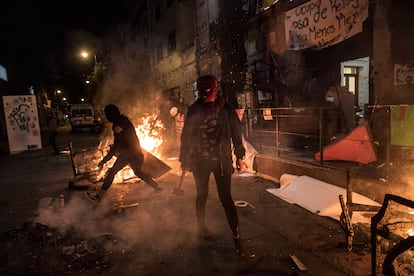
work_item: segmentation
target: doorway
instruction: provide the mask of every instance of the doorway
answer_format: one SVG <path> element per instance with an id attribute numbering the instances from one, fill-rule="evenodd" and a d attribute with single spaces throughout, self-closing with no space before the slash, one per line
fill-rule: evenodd
<path id="1" fill-rule="evenodd" d="M 359 98 L 358 76 L 359 68 L 357 67 L 344 66 L 344 75 L 343 73 L 344 79 L 344 86 L 346 87 L 346 91 L 350 92 L 351 93 L 355 96 L 355 100 L 354 104 L 355 106 L 359 106 L 359 102 L 358 98 Z"/>
<path id="2" fill-rule="evenodd" d="M 369 93 L 369 57 L 365 57 L 357 59 L 341 62 L 341 85 L 345 87 L 351 93 L 355 95 L 355 99 L 354 104 L 357 111 L 363 113 L 364 111 L 364 106 L 369 103 L 370 96 Z"/>

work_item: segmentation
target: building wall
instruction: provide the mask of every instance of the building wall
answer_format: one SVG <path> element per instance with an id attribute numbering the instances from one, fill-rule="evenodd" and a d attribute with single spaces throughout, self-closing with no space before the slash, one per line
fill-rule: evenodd
<path id="1" fill-rule="evenodd" d="M 221 60 L 217 52 L 217 41 L 212 35 L 212 28 L 218 21 L 219 11 L 218 0 L 196 0 L 196 20 L 197 22 L 196 27 L 197 39 L 196 39 L 198 71 L 199 75 L 208 74 L 212 74 L 220 76 L 220 64 Z"/>
<path id="2" fill-rule="evenodd" d="M 151 51 L 151 64 L 156 76 L 156 84 L 160 90 L 166 91 L 174 89 L 179 91 L 176 97 L 183 97 L 186 103 L 190 103 L 194 100 L 193 93 L 193 84 L 197 77 L 196 62 L 194 42 L 195 29 L 194 26 L 194 1 L 189 0 L 179 1 L 172 1 L 171 5 L 167 7 L 167 0 L 147 0 L 148 7 L 150 36 L 149 48 Z M 173 33 L 175 33 L 175 48 L 171 46 L 171 38 Z"/>
<path id="3" fill-rule="evenodd" d="M 291 66 L 310 75 L 317 71 L 320 78 L 321 76 L 323 83 L 320 85 L 326 89 L 333 85 L 339 85 L 340 81 L 340 63 L 344 61 L 352 60 L 371 56 L 372 52 L 372 30 L 370 18 L 364 23 L 363 32 L 335 45 L 321 49 L 288 50 L 286 46 L 285 27 L 285 13 L 303 3 L 305 1 L 280 1 L 269 9 L 261 13 L 262 18 L 267 21 L 266 45 L 267 49 L 284 57 Z"/>
<path id="4" fill-rule="evenodd" d="M 410 37 L 414 30 L 414 22 L 412 19 L 412 12 L 414 5 L 414 1 L 399 1 L 386 0 L 377 2 L 375 6 L 375 20 L 376 22 L 374 30 L 374 60 L 375 64 L 374 87 L 375 91 L 380 103 L 387 104 L 414 104 L 414 93 L 412 93 L 414 86 L 414 40 Z"/>
<path id="5" fill-rule="evenodd" d="M 298 51 L 285 49 L 286 42 L 284 24 L 286 10 L 293 8 L 306 0 L 294 1 L 283 0 L 265 11 L 261 10 L 259 15 L 255 11 L 249 26 L 249 33 L 245 43 L 249 68 L 247 76 L 243 102 L 249 97 L 252 103 L 250 107 L 256 108 L 257 94 L 254 85 L 254 63 L 265 59 L 267 51 L 272 51 L 282 56 L 297 68 L 302 68 L 318 71 L 324 83 L 323 89 L 336 85 L 341 85 L 341 63 L 363 59 L 369 59 L 369 64 L 363 66 L 363 73 L 360 77 L 364 79 L 360 102 L 371 104 L 414 104 L 413 86 L 414 82 L 414 42 L 409 35 L 414 32 L 414 23 L 411 19 L 410 11 L 414 9 L 414 1 L 396 1 L 390 0 L 370 1 L 368 19 L 364 23 L 362 32 L 339 43 L 319 50 L 308 49 Z M 194 83 L 198 75 L 209 73 L 220 76 L 220 58 L 217 52 L 217 40 L 214 36 L 214 28 L 218 28 L 219 8 L 219 0 L 193 0 L 173 1 L 173 5 L 166 7 L 167 0 L 147 0 L 150 36 L 148 46 L 151 51 L 152 65 L 158 75 L 158 84 L 161 90 L 177 88 L 188 104 L 194 100 Z M 384 130 L 388 126 L 387 113 L 379 109 L 372 121 L 372 128 L 374 139 L 385 145 L 387 141 L 387 134 Z M 176 49 L 168 52 L 168 37 L 174 29 L 176 34 Z M 162 58 L 158 58 L 156 48 L 162 44 Z M 159 18 L 155 19 L 157 7 L 159 7 Z M 398 68 L 400 75 L 396 75 Z"/>

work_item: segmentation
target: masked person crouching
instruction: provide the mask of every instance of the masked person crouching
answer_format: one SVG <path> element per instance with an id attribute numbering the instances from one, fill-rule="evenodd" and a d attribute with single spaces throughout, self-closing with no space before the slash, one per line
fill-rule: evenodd
<path id="1" fill-rule="evenodd" d="M 153 188 L 156 193 L 162 192 L 163 189 L 156 183 L 150 175 L 142 171 L 142 167 L 144 160 L 144 156 L 134 127 L 130 120 L 125 116 L 121 114 L 117 106 L 111 104 L 104 107 L 105 115 L 108 121 L 112 123 L 112 129 L 114 137 L 114 143 L 103 159 L 99 162 L 98 166 L 102 168 L 104 164 L 114 156 L 117 158 L 114 164 L 108 171 L 104 179 L 101 189 L 96 193 L 87 192 L 86 194 L 88 198 L 99 203 L 105 193 L 111 186 L 115 176 L 118 172 L 126 166 L 129 165 L 134 172 L 134 174 L 143 180 Z"/>

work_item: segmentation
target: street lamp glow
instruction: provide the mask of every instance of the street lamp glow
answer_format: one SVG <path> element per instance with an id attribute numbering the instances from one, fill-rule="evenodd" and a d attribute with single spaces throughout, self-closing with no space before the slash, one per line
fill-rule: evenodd
<path id="1" fill-rule="evenodd" d="M 84 58 L 85 58 L 85 59 L 89 57 L 89 53 L 85 51 L 83 51 L 79 54 Z"/>
<path id="2" fill-rule="evenodd" d="M 89 59 L 91 55 L 88 51 L 84 50 L 80 52 L 80 56 L 84 59 Z M 97 63 L 97 59 L 96 54 L 93 54 L 93 59 L 95 63 L 96 66 Z"/>
<path id="3" fill-rule="evenodd" d="M 56 92 L 57 94 L 61 94 L 62 91 L 58 89 Z"/>
<path id="4" fill-rule="evenodd" d="M 80 99 L 82 103 L 83 102 L 86 100 L 83 98 Z"/>

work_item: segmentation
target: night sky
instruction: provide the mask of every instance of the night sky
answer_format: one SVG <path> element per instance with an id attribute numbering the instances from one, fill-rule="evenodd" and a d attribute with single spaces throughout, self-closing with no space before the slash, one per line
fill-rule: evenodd
<path id="1" fill-rule="evenodd" d="M 101 40 L 105 35 L 128 19 L 128 0 L 114 1 L 99 1 L 95 0 L 79 1 L 72 1 L 66 0 L 56 1 L 4 0 L 0 5 L 0 64 L 6 67 L 8 74 L 8 87 L 13 90 L 24 90 L 30 85 L 35 85 L 42 79 L 48 78 L 51 70 L 49 66 L 53 60 L 54 68 L 65 78 L 72 78 L 83 71 L 90 70 L 79 57 L 80 48 L 99 48 Z"/>

